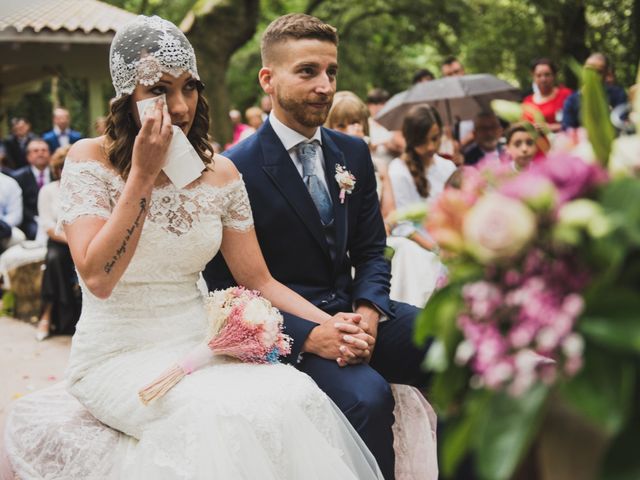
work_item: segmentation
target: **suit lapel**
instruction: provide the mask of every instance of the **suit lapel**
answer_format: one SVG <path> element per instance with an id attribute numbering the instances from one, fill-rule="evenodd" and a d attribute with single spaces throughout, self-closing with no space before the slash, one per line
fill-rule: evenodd
<path id="1" fill-rule="evenodd" d="M 330 258 L 329 249 L 322 226 L 319 214 L 303 181 L 290 156 L 273 130 L 267 120 L 258 133 L 263 153 L 263 169 L 310 232 L 328 258 Z"/>
<path id="2" fill-rule="evenodd" d="M 341 165 L 347 168 L 344 154 L 337 147 L 324 128 L 322 130 L 322 141 L 325 166 L 326 178 L 333 204 L 334 212 L 336 240 L 336 252 L 334 266 L 336 272 L 345 254 L 347 241 L 348 223 L 347 208 L 348 204 L 348 194 L 345 198 L 344 203 L 341 203 L 339 196 L 340 192 L 339 186 L 335 179 L 336 165 Z"/>

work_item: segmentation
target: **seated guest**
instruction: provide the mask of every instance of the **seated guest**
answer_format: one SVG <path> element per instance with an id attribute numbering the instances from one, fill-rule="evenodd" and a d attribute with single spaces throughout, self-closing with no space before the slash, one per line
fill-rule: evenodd
<path id="1" fill-rule="evenodd" d="M 610 69 L 609 59 L 603 53 L 594 53 L 589 56 L 585 62 L 585 67 L 592 69 L 599 73 L 603 80 L 603 84 L 610 108 L 614 108 L 627 102 L 626 92 L 619 86 L 605 83 L 605 79 Z M 564 105 L 562 119 L 562 129 L 577 128 L 581 126 L 580 110 L 581 108 L 581 91 L 576 91 L 567 99 Z"/>
<path id="2" fill-rule="evenodd" d="M 335 94 L 333 103 L 325 122 L 325 126 L 331 129 L 339 131 L 343 133 L 361 138 L 368 144 L 371 151 L 373 150 L 370 140 L 370 135 L 369 110 L 367 106 L 357 95 L 349 91 L 342 91 Z M 381 211 L 383 218 L 392 212 L 395 208 L 391 186 L 388 178 L 386 165 L 374 162 L 374 167 L 376 175 Z"/>
<path id="3" fill-rule="evenodd" d="M 534 127 L 523 123 L 516 123 L 507 129 L 505 133 L 506 142 L 505 151 L 514 169 L 519 171 L 524 170 L 530 165 L 538 150 L 534 136 L 537 134 L 533 131 Z"/>
<path id="4" fill-rule="evenodd" d="M 412 108 L 404 119 L 402 130 L 406 142 L 405 153 L 400 157 L 396 158 L 390 163 L 389 171 L 397 208 L 401 209 L 414 204 L 423 202 L 440 194 L 444 188 L 446 182 L 456 169 L 455 163 L 441 157 L 437 154 L 440 144 L 442 132 L 442 122 L 436 109 L 425 104 Z"/>
<path id="5" fill-rule="evenodd" d="M 464 151 L 464 165 L 474 165 L 487 156 L 495 158 L 499 158 L 502 152 L 502 147 L 499 142 L 502 134 L 502 127 L 496 115 L 490 111 L 485 111 L 477 114 L 474 120 L 474 137 L 475 141 Z"/>
<path id="6" fill-rule="evenodd" d="M 78 282 L 73 262 L 64 232 L 57 233 L 56 229 L 59 213 L 60 191 L 60 176 L 64 163 L 65 157 L 70 147 L 69 145 L 57 150 L 52 157 L 50 167 L 55 180 L 41 189 L 38 199 L 39 219 L 39 227 L 44 231 L 48 238 L 41 294 L 42 302 L 42 311 L 36 334 L 36 339 L 41 342 L 53 332 L 57 334 L 73 334 L 80 314 L 81 299 Z"/>
<path id="7" fill-rule="evenodd" d="M 36 137 L 31 131 L 31 125 L 29 121 L 24 118 L 13 118 L 11 121 L 11 133 L 4 141 L 6 160 L 4 167 L 11 171 L 21 168 L 27 165 L 26 154 L 26 147 L 29 142 Z"/>
<path id="8" fill-rule="evenodd" d="M 82 138 L 81 133 L 70 128 L 71 122 L 69 111 L 66 108 L 54 108 L 53 117 L 53 129 L 43 134 L 42 138 L 47 142 L 51 153 L 55 152 L 58 148 L 70 145 Z"/>
<path id="9" fill-rule="evenodd" d="M 366 101 L 369 114 L 369 118 L 370 146 L 372 158 L 376 165 L 387 167 L 390 161 L 398 154 L 402 151 L 401 145 L 397 142 L 399 135 L 397 136 L 391 131 L 387 129 L 376 121 L 375 117 L 384 106 L 390 97 L 389 93 L 385 90 L 380 88 L 374 88 L 368 92 Z"/>
<path id="10" fill-rule="evenodd" d="M 424 104 L 412 108 L 403 121 L 402 132 L 406 142 L 405 153 L 400 157 L 393 160 L 389 166 L 389 175 L 397 209 L 401 209 L 425 202 L 438 196 L 443 190 L 448 179 L 456 170 L 456 165 L 451 161 L 440 157 L 437 153 L 439 149 L 442 135 L 442 122 L 436 109 L 428 105 Z M 433 241 L 417 228 L 408 229 L 404 225 L 392 232 L 412 239 L 425 248 L 432 250 L 435 246 Z"/>
<path id="11" fill-rule="evenodd" d="M 263 113 L 260 107 L 253 106 L 248 108 L 245 112 L 245 117 L 247 121 L 248 125 L 257 131 L 262 125 L 264 121 L 262 115 Z"/>
<path id="12" fill-rule="evenodd" d="M 412 78 L 412 85 L 419 83 L 431 81 L 435 79 L 435 77 L 431 71 L 427 69 L 421 69 L 414 73 L 414 74 Z"/>
<path id="13" fill-rule="evenodd" d="M 23 215 L 22 192 L 19 185 L 14 179 L 7 175 L 0 173 L 0 253 L 16 243 L 25 239 L 24 235 L 17 227 L 21 224 Z"/>
<path id="14" fill-rule="evenodd" d="M 535 92 L 525 97 L 522 103 L 525 105 L 532 105 L 540 111 L 544 118 L 547 125 L 550 130 L 556 132 L 561 129 L 561 123 L 563 107 L 566 100 L 572 93 L 572 90 L 562 85 L 556 85 L 555 80 L 557 72 L 557 68 L 553 62 L 546 58 L 541 58 L 534 61 L 532 65 L 531 71 L 535 88 Z M 535 121 L 534 117 L 529 120 Z"/>
<path id="15" fill-rule="evenodd" d="M 35 240 L 38 229 L 37 225 L 38 205 L 38 194 L 41 188 L 52 181 L 49 165 L 51 157 L 48 144 L 43 139 L 33 139 L 27 146 L 27 159 L 28 165 L 14 172 L 13 176 L 20 186 L 22 190 L 23 210 L 23 219 L 20 228 L 29 240 Z M 43 242 L 45 238 L 40 238 Z"/>
<path id="16" fill-rule="evenodd" d="M 402 130 L 406 143 L 405 152 L 402 156 L 393 160 L 389 166 L 389 176 L 397 209 L 401 210 L 415 204 L 422 204 L 435 198 L 443 191 L 445 184 L 456 169 L 455 163 L 438 155 L 442 133 L 442 122 L 436 110 L 428 105 L 419 105 L 410 110 L 404 120 Z M 391 298 L 398 299 L 422 308 L 435 289 L 438 280 L 444 271 L 438 255 L 431 250 L 437 250 L 437 245 L 420 224 L 404 221 L 394 224 L 394 220 L 388 219 L 392 229 L 386 244 L 394 250 L 391 265 L 392 269 Z"/>

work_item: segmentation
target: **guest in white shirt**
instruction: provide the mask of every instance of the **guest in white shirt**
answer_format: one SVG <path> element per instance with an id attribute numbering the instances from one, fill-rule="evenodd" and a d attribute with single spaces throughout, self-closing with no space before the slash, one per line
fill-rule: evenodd
<path id="1" fill-rule="evenodd" d="M 397 209 L 400 209 L 435 198 L 442 192 L 448 179 L 456 171 L 456 165 L 451 161 L 437 155 L 440 145 L 442 130 L 442 122 L 437 111 L 431 106 L 425 104 L 414 107 L 406 116 L 403 123 L 403 134 L 406 142 L 405 153 L 391 162 L 389 166 L 389 172 Z"/>
<path id="2" fill-rule="evenodd" d="M 51 157 L 47 143 L 41 139 L 33 139 L 27 146 L 27 158 L 28 166 L 22 168 L 14 172 L 13 176 L 20 186 L 22 190 L 23 210 L 23 218 L 20 228 L 25 234 L 30 241 L 36 239 L 37 230 L 37 218 L 38 212 L 37 203 L 38 193 L 42 187 L 51 182 L 51 174 L 49 168 L 49 162 Z"/>
<path id="3" fill-rule="evenodd" d="M 406 145 L 403 155 L 391 161 L 388 172 L 397 209 L 401 210 L 416 204 L 422 204 L 435 198 L 442 192 L 448 179 L 456 170 L 456 165 L 451 161 L 438 156 L 442 134 L 442 122 L 436 110 L 431 106 L 424 104 L 412 108 L 404 119 L 402 131 Z M 401 222 L 393 227 L 387 243 L 396 251 L 392 261 L 392 298 L 400 298 L 421 308 L 435 289 L 438 280 L 443 273 L 443 268 L 437 254 L 437 246 L 433 240 L 421 226 L 407 222 Z"/>
<path id="4" fill-rule="evenodd" d="M 50 165 L 53 175 L 56 180 L 43 187 L 40 191 L 38 199 L 39 219 L 39 228 L 48 238 L 41 292 L 42 306 L 40 321 L 37 328 L 36 339 L 40 341 L 45 339 L 53 332 L 60 334 L 73 334 L 80 314 L 81 300 L 79 287 L 72 258 L 64 232 L 56 232 L 56 227 L 59 215 L 60 189 L 60 176 L 64 163 L 65 158 L 70 146 L 59 148 L 52 157 Z"/>
<path id="5" fill-rule="evenodd" d="M 22 221 L 23 215 L 22 191 L 16 180 L 7 175 L 0 173 L 0 253 L 11 246 L 25 239 L 25 236 L 18 228 Z"/>

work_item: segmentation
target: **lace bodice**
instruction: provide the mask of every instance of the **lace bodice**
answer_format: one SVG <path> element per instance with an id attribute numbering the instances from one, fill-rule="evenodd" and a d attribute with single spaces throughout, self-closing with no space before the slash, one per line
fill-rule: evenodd
<path id="1" fill-rule="evenodd" d="M 154 310 L 160 309 L 166 314 L 168 309 L 179 310 L 181 304 L 192 301 L 198 294 L 195 285 L 199 274 L 207 263 L 217 252 L 221 243 L 223 227 L 238 230 L 249 230 L 253 224 L 251 210 L 243 180 L 238 179 L 219 187 L 198 181 L 187 188 L 179 189 L 170 184 L 155 188 L 152 193 L 150 206 L 136 251 L 125 273 L 107 301 L 99 301 L 85 289 L 85 309 L 91 309 L 94 302 L 98 301 L 101 310 L 110 309 L 112 314 L 135 314 L 137 309 Z M 117 203 L 125 184 L 124 180 L 114 171 L 96 161 L 83 161 L 67 160 L 62 176 L 59 226 L 73 222 L 81 216 L 92 216 L 108 219 Z"/>

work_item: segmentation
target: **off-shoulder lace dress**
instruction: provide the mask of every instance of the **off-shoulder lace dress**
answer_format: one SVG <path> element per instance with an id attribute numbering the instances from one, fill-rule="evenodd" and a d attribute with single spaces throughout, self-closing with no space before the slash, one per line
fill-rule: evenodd
<path id="1" fill-rule="evenodd" d="M 286 365 L 252 365 L 218 357 L 208 366 L 189 375 L 162 398 L 146 407 L 138 400 L 137 391 L 205 338 L 206 324 L 202 297 L 196 285 L 200 271 L 219 249 L 224 229 L 245 230 L 253 228 L 250 204 L 241 178 L 218 188 L 199 181 L 185 189 L 177 189 L 171 184 L 154 189 L 138 247 L 127 269 L 109 299 L 101 300 L 83 287 L 83 309 L 73 341 L 67 376 L 67 390 L 86 407 L 92 416 L 124 434 L 106 435 L 80 414 L 76 425 L 57 435 L 78 446 L 74 449 L 41 449 L 48 455 L 59 455 L 53 463 L 64 479 L 110 478 L 143 479 L 219 479 L 230 480 L 369 479 L 382 478 L 372 456 L 341 413 L 309 377 Z M 67 160 L 62 177 L 61 223 L 71 223 L 81 216 L 109 217 L 125 184 L 122 178 L 99 162 Z M 50 477 L 36 469 L 39 464 L 52 465 L 51 459 L 19 458 L 12 456 L 13 468 L 21 479 Z M 20 416 L 14 416 L 10 427 L 20 442 L 37 442 L 43 433 L 36 425 L 20 425 Z M 9 456 L 17 450 L 16 445 L 7 445 Z M 103 455 L 110 444 L 107 462 Z"/>

